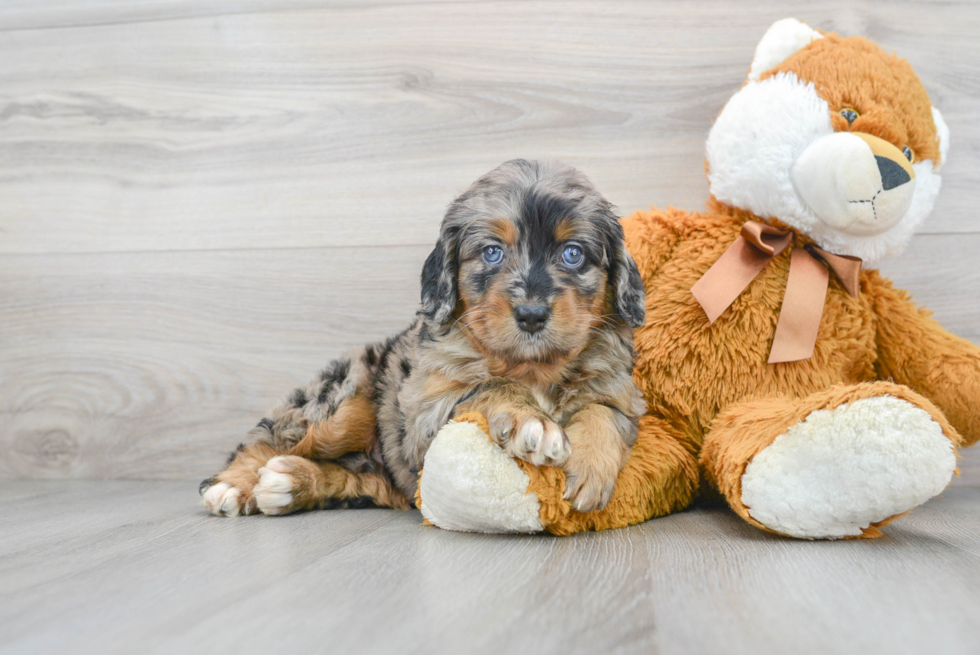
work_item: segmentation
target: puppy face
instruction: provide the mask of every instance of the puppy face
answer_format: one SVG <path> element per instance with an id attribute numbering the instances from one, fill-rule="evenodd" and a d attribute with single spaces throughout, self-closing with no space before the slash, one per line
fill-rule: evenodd
<path id="1" fill-rule="evenodd" d="M 442 226 L 440 238 L 423 271 L 423 313 L 440 328 L 460 326 L 481 349 L 510 362 L 549 361 L 577 353 L 587 344 L 590 330 L 601 325 L 642 325 L 644 314 L 644 292 L 635 264 L 624 248 L 622 229 L 610 205 L 582 174 L 567 166 L 517 160 L 506 163 L 484 176 L 451 205 Z"/>

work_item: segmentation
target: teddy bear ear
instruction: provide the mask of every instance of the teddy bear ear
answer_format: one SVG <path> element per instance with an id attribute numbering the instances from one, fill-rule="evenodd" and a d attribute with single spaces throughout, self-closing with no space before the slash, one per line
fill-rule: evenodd
<path id="1" fill-rule="evenodd" d="M 945 164 L 947 160 L 949 145 L 950 132 L 948 127 L 942 116 L 941 112 L 936 108 L 932 106 L 932 115 L 937 132 L 937 137 L 940 153 L 939 167 L 937 169 Z"/>
<path id="2" fill-rule="evenodd" d="M 823 38 L 821 34 L 800 21 L 792 18 L 786 18 L 773 23 L 758 44 L 749 74 L 749 81 L 757 81 L 763 73 L 777 66 L 816 39 Z"/>

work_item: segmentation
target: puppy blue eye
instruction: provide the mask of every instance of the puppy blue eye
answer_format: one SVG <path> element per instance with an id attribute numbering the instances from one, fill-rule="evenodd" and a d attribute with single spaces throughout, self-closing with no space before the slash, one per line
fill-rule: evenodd
<path id="1" fill-rule="evenodd" d="M 567 247 L 563 250 L 562 259 L 565 264 L 571 267 L 578 267 L 584 260 L 584 256 L 580 247 L 572 245 Z"/>
<path id="2" fill-rule="evenodd" d="M 503 259 L 503 250 L 497 246 L 487 246 L 483 252 L 483 258 L 486 263 L 491 264 L 497 264 Z"/>

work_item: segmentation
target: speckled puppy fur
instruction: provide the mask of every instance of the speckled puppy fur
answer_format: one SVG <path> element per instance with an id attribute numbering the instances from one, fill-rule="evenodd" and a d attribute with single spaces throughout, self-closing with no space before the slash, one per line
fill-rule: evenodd
<path id="1" fill-rule="evenodd" d="M 233 453 L 225 470 L 201 484 L 204 505 L 215 514 L 282 514 L 302 509 L 366 506 L 409 507 L 426 450 L 440 428 L 457 413 L 479 410 L 488 417 L 492 437 L 510 454 L 536 464 L 562 466 L 569 477 L 567 495 L 582 512 L 606 506 L 634 439 L 645 404 L 633 381 L 633 328 L 644 323 L 644 289 L 635 265 L 623 245 L 623 232 L 613 208 L 580 172 L 560 164 L 512 160 L 483 176 L 451 204 L 442 223 L 439 240 L 423 267 L 422 306 L 413 325 L 383 343 L 367 345 L 332 363 L 306 387 L 300 388 L 249 433 L 250 442 Z"/>

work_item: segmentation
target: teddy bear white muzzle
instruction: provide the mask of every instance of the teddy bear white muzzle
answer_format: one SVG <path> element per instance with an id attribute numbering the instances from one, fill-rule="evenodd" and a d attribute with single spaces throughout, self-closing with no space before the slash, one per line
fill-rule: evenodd
<path id="1" fill-rule="evenodd" d="M 910 207 L 915 187 L 915 176 L 911 164 L 899 149 L 887 141 L 868 134 L 856 132 L 837 132 L 812 141 L 794 163 L 791 170 L 792 183 L 800 197 L 821 221 L 842 232 L 856 236 L 871 236 L 887 232 L 900 221 Z"/>

